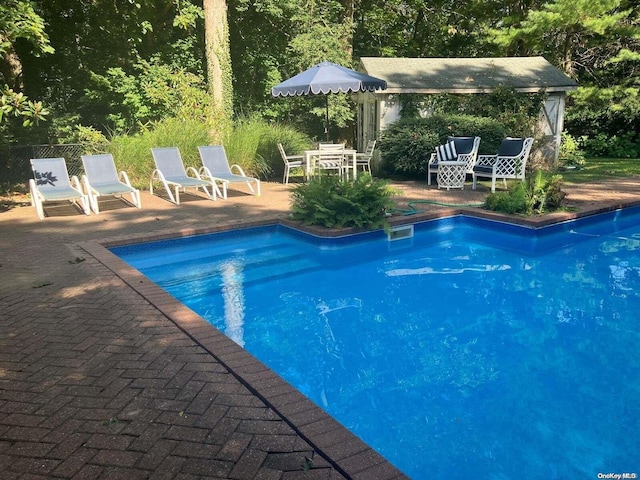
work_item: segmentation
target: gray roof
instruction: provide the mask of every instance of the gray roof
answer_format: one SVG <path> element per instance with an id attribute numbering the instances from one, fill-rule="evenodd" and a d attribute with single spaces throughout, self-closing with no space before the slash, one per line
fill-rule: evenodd
<path id="1" fill-rule="evenodd" d="M 530 57 L 457 58 L 398 58 L 364 57 L 360 59 L 363 71 L 369 75 L 387 80 L 387 89 L 380 93 L 483 93 L 491 91 L 500 86 L 508 86 L 522 92 L 535 92 L 544 88 L 547 92 L 573 90 L 577 88 L 577 83 L 542 57 Z"/>

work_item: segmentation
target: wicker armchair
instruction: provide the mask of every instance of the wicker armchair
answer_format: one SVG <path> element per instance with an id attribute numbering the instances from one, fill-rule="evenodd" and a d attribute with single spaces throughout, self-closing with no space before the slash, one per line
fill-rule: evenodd
<path id="1" fill-rule="evenodd" d="M 473 189 L 475 189 L 478 177 L 487 178 L 491 178 L 491 193 L 495 192 L 496 180 L 502 179 L 506 189 L 506 179 L 518 179 L 524 181 L 525 177 L 526 165 L 533 142 L 533 138 L 512 138 L 508 137 L 502 141 L 500 148 L 496 155 L 479 155 L 473 170 Z"/>

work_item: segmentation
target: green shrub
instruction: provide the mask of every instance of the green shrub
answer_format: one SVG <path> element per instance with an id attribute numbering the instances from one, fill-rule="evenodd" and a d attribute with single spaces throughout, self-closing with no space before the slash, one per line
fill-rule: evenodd
<path id="1" fill-rule="evenodd" d="M 489 210 L 510 214 L 523 213 L 523 214 L 528 212 L 528 202 L 524 183 L 518 182 L 511 184 L 507 191 L 500 191 L 488 195 L 485 201 L 485 208 Z"/>
<path id="2" fill-rule="evenodd" d="M 395 193 L 385 181 L 373 179 L 369 174 L 362 174 L 354 181 L 342 181 L 336 176 L 320 176 L 307 183 L 297 185 L 292 194 L 292 218 L 300 221 L 305 225 L 317 225 L 331 228 L 354 227 L 383 228 L 389 227 L 385 213 L 393 207 L 392 197 Z"/>
<path id="3" fill-rule="evenodd" d="M 587 155 L 598 157 L 627 158 L 638 158 L 640 155 L 640 139 L 635 132 L 629 132 L 619 135 L 611 135 L 601 132 L 591 136 L 581 136 L 579 143 L 584 149 Z"/>
<path id="4" fill-rule="evenodd" d="M 538 171 L 524 182 L 518 181 L 510 184 L 508 190 L 493 193 L 487 196 L 485 203 L 485 209 L 511 214 L 542 214 L 560 209 L 566 194 L 561 190 L 562 180 L 562 175 L 545 175 L 542 171 Z"/>
<path id="5" fill-rule="evenodd" d="M 481 136 L 480 153 L 495 154 L 502 140 L 507 134 L 503 125 L 496 121 L 488 118 L 465 115 L 435 115 L 426 118 L 406 119 L 391 125 L 384 131 L 379 143 L 384 171 L 390 174 L 399 174 L 411 176 L 424 176 L 426 172 L 426 166 L 431 155 L 437 146 L 445 142 L 448 136 Z"/>
<path id="6" fill-rule="evenodd" d="M 282 143 L 287 153 L 299 153 L 311 147 L 311 141 L 307 136 L 297 131 L 293 127 L 268 121 L 257 117 L 242 118 L 237 121 L 232 132 L 224 140 L 224 144 L 231 163 L 237 163 L 247 171 L 264 178 L 270 176 L 282 176 L 284 163 L 277 147 L 277 143 Z"/>
<path id="7" fill-rule="evenodd" d="M 586 162 L 584 153 L 580 150 L 579 142 L 568 133 L 563 131 L 560 145 L 558 162 L 561 167 L 583 167 Z"/>
<path id="8" fill-rule="evenodd" d="M 230 163 L 240 165 L 247 175 L 257 176 L 263 178 L 269 175 L 270 171 L 270 167 L 263 157 L 259 153 L 263 140 L 269 129 L 269 124 L 259 119 L 243 118 L 236 122 L 231 132 L 223 138 L 223 143 Z"/>

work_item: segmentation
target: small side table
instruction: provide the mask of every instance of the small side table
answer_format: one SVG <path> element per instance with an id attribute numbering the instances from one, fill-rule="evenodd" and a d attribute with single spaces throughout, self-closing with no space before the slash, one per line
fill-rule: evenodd
<path id="1" fill-rule="evenodd" d="M 448 190 L 452 188 L 458 188 L 463 189 L 466 178 L 466 162 L 460 161 L 438 161 L 437 178 L 438 188 L 445 188 Z"/>

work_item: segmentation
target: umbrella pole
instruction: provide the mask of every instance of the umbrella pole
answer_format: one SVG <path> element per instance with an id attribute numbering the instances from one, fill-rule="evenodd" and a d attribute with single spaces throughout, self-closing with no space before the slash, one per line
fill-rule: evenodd
<path id="1" fill-rule="evenodd" d="M 326 109 L 325 126 L 325 130 L 326 140 L 329 141 L 329 94 L 325 95 L 326 103 Z"/>

